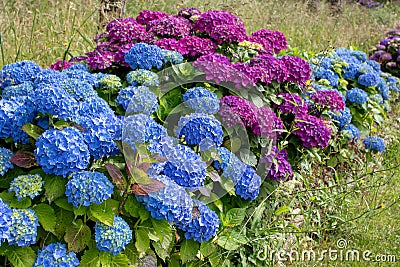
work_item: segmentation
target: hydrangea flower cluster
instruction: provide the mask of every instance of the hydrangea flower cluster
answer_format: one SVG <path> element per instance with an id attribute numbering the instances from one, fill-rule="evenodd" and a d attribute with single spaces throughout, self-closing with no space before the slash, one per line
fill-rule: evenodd
<path id="1" fill-rule="evenodd" d="M 308 107 L 306 103 L 301 97 L 300 95 L 292 93 L 281 93 L 277 96 L 283 99 L 282 100 L 281 104 L 277 105 L 275 103 L 275 106 L 281 113 L 286 114 L 292 114 L 298 116 L 303 115 L 308 113 Z"/>
<path id="2" fill-rule="evenodd" d="M 63 267 L 74 267 L 79 266 L 80 263 L 74 252 L 68 252 L 65 244 L 57 243 L 53 243 L 46 246 L 39 250 L 37 258 L 34 264 L 34 267 L 46 266 Z"/>
<path id="3" fill-rule="evenodd" d="M 351 89 L 346 92 L 346 98 L 349 102 L 357 104 L 363 104 L 367 102 L 368 98 L 368 94 L 363 90 L 355 87 Z"/>
<path id="4" fill-rule="evenodd" d="M 220 102 L 216 94 L 202 87 L 195 87 L 186 91 L 183 95 L 183 100 L 189 108 L 193 109 L 195 113 L 216 114 L 219 110 Z"/>
<path id="5" fill-rule="evenodd" d="M 369 59 L 379 62 L 382 66 L 382 70 L 398 77 L 400 73 L 400 55 L 399 51 L 400 43 L 400 32 L 399 28 L 394 30 L 389 31 L 384 35 L 386 35 L 375 48 L 372 54 Z"/>
<path id="6" fill-rule="evenodd" d="M 332 111 L 344 110 L 345 104 L 342 97 L 338 92 L 331 90 L 319 90 L 314 93 L 312 93 L 309 98 L 312 102 L 312 106 L 318 108 L 316 109 L 322 110 L 326 109 Z"/>
<path id="7" fill-rule="evenodd" d="M 282 181 L 290 180 L 293 176 L 293 172 L 291 164 L 288 161 L 288 154 L 286 150 L 280 150 L 275 146 L 270 149 L 266 148 L 267 152 L 262 160 L 269 167 L 269 171 L 267 177 L 273 180 Z"/>
<path id="8" fill-rule="evenodd" d="M 11 217 L 11 224 L 9 228 L 9 235 L 7 239 L 9 245 L 16 245 L 21 247 L 25 247 L 36 243 L 37 231 L 37 227 L 39 226 L 38 219 L 36 214 L 33 210 L 27 209 L 13 209 Z"/>
<path id="9" fill-rule="evenodd" d="M 11 85 L 3 89 L 1 94 L 2 98 L 8 100 L 12 100 L 12 98 L 26 97 L 34 92 L 34 86 L 33 82 L 29 81 L 25 81 L 17 85 Z"/>
<path id="10" fill-rule="evenodd" d="M 352 115 L 350 109 L 347 107 L 346 106 L 344 110 L 338 110 L 340 111 L 330 113 L 332 117 L 336 122 L 339 128 L 343 128 L 344 127 L 351 122 L 352 118 Z"/>
<path id="11" fill-rule="evenodd" d="M 104 174 L 97 172 L 84 171 L 80 172 L 74 173 L 68 181 L 66 188 L 65 194 L 68 198 L 68 202 L 73 204 L 73 206 L 77 208 L 81 206 L 89 206 L 94 203 L 96 204 L 100 204 L 111 197 L 114 187 L 113 185 Z"/>
<path id="12" fill-rule="evenodd" d="M 46 173 L 59 175 L 65 177 L 74 172 L 78 172 L 87 168 L 89 164 L 90 156 L 89 150 L 81 133 L 76 128 L 65 128 L 61 130 L 50 129 L 43 133 L 36 141 L 35 157 L 37 162 Z"/>
<path id="13" fill-rule="evenodd" d="M 6 148 L 0 147 L 0 175 L 3 176 L 4 176 L 6 172 L 14 167 L 12 163 L 10 161 L 11 157 L 14 155 L 12 151 Z"/>
<path id="14" fill-rule="evenodd" d="M 14 179 L 10 184 L 9 192 L 14 192 L 18 200 L 19 201 L 26 197 L 30 197 L 32 199 L 39 195 L 42 190 L 42 188 L 44 184 L 44 182 L 40 174 L 29 174 L 25 175 L 21 175 L 15 178 Z"/>
<path id="15" fill-rule="evenodd" d="M 136 198 L 139 202 L 144 204 L 146 209 L 150 212 L 152 217 L 158 220 L 166 220 L 170 222 L 186 224 L 192 220 L 193 201 L 187 193 L 184 188 L 175 183 L 175 182 L 166 176 L 161 175 L 153 177 L 153 178 L 164 184 L 164 187 L 158 191 L 154 192 L 150 192 L 146 195 L 136 195 Z"/>
<path id="16" fill-rule="evenodd" d="M 147 34 L 151 36 L 173 38 L 185 37 L 189 35 L 192 27 L 192 25 L 188 19 L 182 17 L 174 16 L 166 16 L 149 22 L 148 22 L 146 26 Z"/>
<path id="17" fill-rule="evenodd" d="M 296 118 L 295 123 L 295 130 L 292 132 L 299 137 L 302 142 L 304 147 L 308 148 L 312 147 L 321 148 L 325 148 L 328 144 L 331 137 L 331 128 L 326 124 L 329 124 L 320 118 L 311 115 L 305 114 Z"/>
<path id="18" fill-rule="evenodd" d="M 129 226 L 127 222 L 119 216 L 115 216 L 114 219 L 113 225 L 111 226 L 106 225 L 100 222 L 96 222 L 95 227 L 95 239 L 97 248 L 101 251 L 111 252 L 114 256 L 121 253 L 121 251 L 125 249 L 126 245 L 130 243 L 132 239 L 132 231 Z"/>
<path id="19" fill-rule="evenodd" d="M 18 62 L 14 63 L 4 66 L 0 72 L 0 89 L 3 89 L 9 86 L 13 85 L 17 85 L 27 81 L 33 82 L 36 78 L 37 74 L 41 72 L 40 66 L 36 63 L 32 61 L 25 60 Z"/>
<path id="20" fill-rule="evenodd" d="M 167 160 L 164 167 L 164 174 L 167 176 L 180 186 L 187 187 L 197 188 L 203 186 L 206 178 L 206 164 L 202 161 L 201 157 L 194 152 L 190 147 L 182 145 L 178 145 L 175 147 L 173 147 L 166 152 Z"/>
<path id="21" fill-rule="evenodd" d="M 193 200 L 194 205 L 192 209 L 196 209 L 201 215 L 193 216 L 192 220 L 188 223 L 181 223 L 177 225 L 185 234 L 185 239 L 191 239 L 198 242 L 204 242 L 209 240 L 215 235 L 218 230 L 220 222 L 216 213 L 208 208 L 205 204 L 198 200 Z"/>
<path id="22" fill-rule="evenodd" d="M 342 133 L 343 133 L 351 140 L 356 141 L 360 138 L 361 134 L 359 130 L 355 125 L 351 124 L 347 124 L 344 128 L 343 126 Z"/>
<path id="23" fill-rule="evenodd" d="M 185 143 L 191 146 L 199 146 L 200 151 L 209 150 L 213 148 L 218 147 L 222 144 L 223 134 L 222 126 L 220 122 L 214 118 L 206 114 L 202 113 L 194 113 L 181 117 L 178 122 L 178 126 L 176 130 L 177 138 L 181 139 Z"/>
<path id="24" fill-rule="evenodd" d="M 159 47 L 153 45 L 149 45 L 145 43 L 136 44 L 125 54 L 124 59 L 127 64 L 134 70 L 138 69 L 138 68 L 142 69 L 149 70 L 153 68 L 161 69 L 163 65 L 164 61 L 164 57 L 162 51 Z"/>
<path id="25" fill-rule="evenodd" d="M 238 124 L 242 124 L 246 127 L 250 127 L 251 128 L 257 125 L 257 115 L 256 111 L 257 107 L 251 102 L 243 98 L 236 96 L 231 95 L 225 96 L 221 99 L 221 105 L 219 113 L 218 113 L 221 118 L 223 123 L 229 127 L 233 127 Z"/>
<path id="26" fill-rule="evenodd" d="M 158 109 L 158 101 L 157 97 L 148 87 L 144 86 L 140 86 L 136 87 L 132 85 L 121 90 L 118 95 L 116 105 L 120 105 L 126 110 L 127 114 L 138 113 L 143 113 L 149 115 L 154 112 Z"/>
<path id="27" fill-rule="evenodd" d="M 365 148 L 376 152 L 384 152 L 385 150 L 385 144 L 383 139 L 377 136 L 369 136 L 365 138 L 364 137 L 363 141 Z"/>

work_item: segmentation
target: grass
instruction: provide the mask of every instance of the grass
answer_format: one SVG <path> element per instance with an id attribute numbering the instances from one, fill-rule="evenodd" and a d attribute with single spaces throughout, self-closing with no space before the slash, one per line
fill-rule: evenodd
<path id="1" fill-rule="evenodd" d="M 291 46 L 317 53 L 330 47 L 347 47 L 352 46 L 367 51 L 379 41 L 385 31 L 392 29 L 400 22 L 400 5 L 389 5 L 382 9 L 371 10 L 355 5 L 346 4 L 344 11 L 340 16 L 334 16 L 330 15 L 329 5 L 321 3 L 318 12 L 313 12 L 307 8 L 307 1 L 289 0 L 285 1 L 275 0 L 270 1 L 256 0 L 244 0 L 240 1 L 232 0 L 183 0 L 179 1 L 163 0 L 138 0 L 136 1 L 127 1 L 127 16 L 136 16 L 139 11 L 143 9 L 161 10 L 166 12 L 175 13 L 182 7 L 195 6 L 202 10 L 215 9 L 226 9 L 241 17 L 244 21 L 249 33 L 262 28 L 278 30 L 284 33 Z M 97 5 L 100 1 L 92 0 L 60 1 L 52 0 L 42 1 L 0 0 L 0 14 L 1 52 L 0 66 L 19 60 L 30 59 L 38 62 L 43 66 L 47 66 L 64 57 L 65 52 L 70 43 L 69 51 L 73 55 L 78 55 L 90 51 L 96 44 L 91 40 L 97 33 Z"/>
<path id="2" fill-rule="evenodd" d="M 288 0 L 284 1 L 244 0 L 207 0 L 178 1 L 164 0 L 137 0 L 127 2 L 127 16 L 136 16 L 141 9 L 160 10 L 174 14 L 182 7 L 195 6 L 202 10 L 215 9 L 225 9 L 238 15 L 244 20 L 249 33 L 264 28 L 282 31 L 287 38 L 290 45 L 305 50 L 316 52 L 332 47 L 347 47 L 351 46 L 367 51 L 381 39 L 386 31 L 394 28 L 400 24 L 400 5 L 389 5 L 382 9 L 371 10 L 355 5 L 346 5 L 343 13 L 338 16 L 331 16 L 328 4 L 322 3 L 318 12 L 311 12 L 304 1 Z M 67 48 L 72 55 L 80 55 L 94 48 L 95 44 L 92 39 L 97 33 L 97 0 L 56 1 L 52 0 L 40 1 L 0 0 L 0 68 L 4 65 L 18 60 L 29 59 L 37 62 L 44 67 L 64 57 Z M 340 230 L 328 236 L 327 241 L 321 244 L 321 248 L 334 248 L 337 240 L 343 237 L 348 243 L 348 248 L 363 251 L 369 250 L 374 254 L 384 254 L 397 255 L 397 262 L 400 262 L 400 208 L 399 204 L 400 186 L 399 168 L 372 176 L 365 180 L 365 186 L 371 189 L 366 193 L 356 192 L 342 211 L 342 216 L 348 219 L 357 217 L 362 209 L 369 211 L 363 216 L 340 228 Z M 396 117 L 400 110 L 397 106 L 385 127 L 387 136 L 393 142 L 383 157 L 383 166 L 394 167 L 400 164 L 399 122 Z M 368 266 L 365 262 L 331 262 L 326 262 L 324 266 Z M 389 263 L 376 263 L 376 266 L 396 266 Z"/>

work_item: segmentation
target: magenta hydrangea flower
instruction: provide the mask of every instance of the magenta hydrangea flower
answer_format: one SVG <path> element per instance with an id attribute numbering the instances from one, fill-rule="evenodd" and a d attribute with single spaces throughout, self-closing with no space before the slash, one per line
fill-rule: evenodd
<path id="1" fill-rule="evenodd" d="M 270 149 L 266 148 L 267 152 L 262 160 L 262 162 L 266 163 L 269 168 L 269 173 L 268 171 L 267 177 L 273 180 L 282 181 L 288 180 L 292 179 L 293 175 L 293 171 L 291 165 L 288 161 L 288 154 L 286 150 L 283 149 L 279 151 L 277 147 L 272 147 L 270 151 L 267 151 Z"/>
<path id="2" fill-rule="evenodd" d="M 303 87 L 305 87 L 307 81 L 310 80 L 311 76 L 311 69 L 308 62 L 304 60 L 299 57 L 293 56 L 283 56 L 283 57 L 279 59 L 283 62 L 286 67 L 288 75 L 287 80 L 286 78 L 287 81 L 301 85 Z"/>
<path id="3" fill-rule="evenodd" d="M 121 44 L 140 42 L 146 38 L 146 31 L 142 25 L 137 22 L 134 18 L 119 18 L 112 21 L 108 24 L 106 28 L 108 40 L 110 42 Z"/>
<path id="4" fill-rule="evenodd" d="M 293 93 L 288 93 L 284 92 L 277 95 L 277 96 L 282 98 L 282 101 L 280 105 L 274 104 L 274 107 L 278 109 L 281 113 L 286 114 L 302 115 L 308 113 L 308 107 L 306 103 L 302 99 L 300 95 Z"/>
<path id="5" fill-rule="evenodd" d="M 182 55 L 186 55 L 192 57 L 199 57 L 204 55 L 213 54 L 215 53 L 216 48 L 216 44 L 209 39 L 205 38 L 201 38 L 196 36 L 189 36 L 179 40 L 178 45 L 178 49 L 176 50 L 182 54 Z"/>
<path id="6" fill-rule="evenodd" d="M 219 113 L 218 113 L 221 117 L 223 123 L 230 127 L 240 124 L 244 125 L 246 127 L 257 129 L 257 126 L 261 134 L 261 129 L 257 119 L 257 107 L 251 102 L 243 98 L 236 96 L 230 95 L 228 96 L 224 96 L 221 100 L 221 105 Z"/>
<path id="7" fill-rule="evenodd" d="M 88 52 L 87 55 L 86 62 L 91 69 L 96 70 L 101 70 L 106 69 L 112 66 L 112 65 L 114 61 L 115 52 L 94 50 L 93 52 Z"/>
<path id="8" fill-rule="evenodd" d="M 259 67 L 263 70 L 264 74 L 262 77 L 263 78 L 259 81 L 266 83 L 270 83 L 274 80 L 280 83 L 286 80 L 289 74 L 287 69 L 283 61 L 279 60 L 274 56 L 265 54 L 262 55 L 259 55 L 250 60 L 250 66 L 255 67 Z"/>
<path id="9" fill-rule="evenodd" d="M 68 61 L 64 60 L 60 60 L 55 63 L 51 65 L 50 64 L 50 69 L 57 70 L 57 71 L 61 71 L 70 67 L 71 66 L 72 66 Z"/>
<path id="10" fill-rule="evenodd" d="M 257 31 L 252 33 L 252 36 L 248 37 L 247 40 L 250 41 L 258 43 L 262 45 L 264 50 L 264 53 L 269 54 L 277 54 L 282 50 L 288 49 L 287 48 L 288 43 L 287 41 L 283 33 L 282 33 L 278 31 L 273 31 L 265 29 L 261 29 Z"/>
<path id="11" fill-rule="evenodd" d="M 144 10 L 141 10 L 136 18 L 136 21 L 140 24 L 145 25 L 147 26 L 151 21 L 160 19 L 161 18 L 171 16 L 171 15 L 160 11 Z"/>
<path id="12" fill-rule="evenodd" d="M 226 24 L 221 24 L 223 25 L 218 25 L 212 28 L 212 29 L 209 34 L 211 39 L 212 39 L 218 43 L 218 44 L 235 42 L 236 41 L 241 41 L 245 39 L 246 35 L 246 30 L 242 24 L 232 24 L 234 25 Z"/>
<path id="13" fill-rule="evenodd" d="M 282 128 L 283 130 L 283 124 L 282 120 L 278 117 L 276 115 L 273 110 L 272 110 L 268 107 L 261 107 L 256 110 L 257 122 L 256 124 L 252 125 L 252 129 L 253 133 L 257 135 L 274 139 L 276 138 L 279 133 L 280 135 Z"/>
<path id="14" fill-rule="evenodd" d="M 295 119 L 295 130 L 292 132 L 297 135 L 302 142 L 304 147 L 308 148 L 312 147 L 319 148 L 325 148 L 328 144 L 330 139 L 331 129 L 327 124 L 329 124 L 320 118 L 307 114 L 303 114 Z"/>
<path id="15" fill-rule="evenodd" d="M 163 49 L 169 50 L 172 51 L 178 51 L 179 53 L 179 42 L 177 39 L 171 38 L 161 38 L 163 39 L 156 40 L 153 44 Z M 180 53 L 183 55 L 181 52 Z"/>
<path id="16" fill-rule="evenodd" d="M 191 28 L 191 24 L 189 20 L 181 17 L 170 16 L 166 17 L 163 17 L 159 19 L 153 20 L 147 24 L 146 30 L 148 34 L 160 37 L 185 37 L 190 35 Z"/>
<path id="17" fill-rule="evenodd" d="M 210 10 L 200 15 L 198 19 L 196 20 L 194 24 L 193 29 L 201 33 L 206 33 L 210 34 L 215 27 L 222 25 L 230 25 L 234 26 L 235 25 L 244 28 L 244 24 L 242 20 L 241 19 L 226 11 L 222 10 Z"/>
<path id="18" fill-rule="evenodd" d="M 242 62 L 238 62 L 232 65 L 235 69 L 236 69 L 240 71 L 254 83 L 262 82 L 269 83 L 271 82 L 270 76 L 268 74 L 266 69 L 260 66 L 250 66 L 249 64 Z"/>
<path id="19" fill-rule="evenodd" d="M 345 104 L 341 95 L 338 93 L 334 91 L 328 90 L 320 90 L 313 93 L 311 94 L 310 99 L 312 101 L 312 105 L 319 109 L 328 109 L 332 111 L 344 110 Z"/>

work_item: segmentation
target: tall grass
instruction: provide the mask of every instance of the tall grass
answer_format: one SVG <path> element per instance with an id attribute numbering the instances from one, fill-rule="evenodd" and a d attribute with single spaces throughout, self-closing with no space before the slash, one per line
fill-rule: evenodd
<path id="1" fill-rule="evenodd" d="M 289 0 L 284 1 L 276 0 L 267 1 L 261 0 L 243 1 L 231 0 L 183 0 L 179 1 L 167 0 L 132 0 L 127 2 L 127 16 L 136 16 L 139 11 L 143 9 L 161 10 L 165 12 L 175 13 L 182 7 L 196 6 L 204 11 L 211 9 L 224 9 L 238 15 L 244 20 L 249 33 L 264 27 L 270 29 L 282 31 L 287 38 L 291 46 L 314 52 L 318 52 L 329 47 L 353 46 L 366 51 L 379 41 L 384 32 L 395 27 L 399 22 L 400 7 L 395 5 L 389 5 L 382 9 L 370 10 L 354 4 L 346 4 L 343 13 L 337 16 L 330 15 L 330 6 L 321 2 L 318 13 L 307 8 L 307 1 Z M 33 1 L 13 0 L 0 0 L 0 57 L 0 66 L 22 59 L 30 59 L 38 62 L 43 66 L 47 66 L 57 60 L 63 58 L 67 48 L 69 53 L 73 55 L 82 54 L 92 49 L 95 45 L 92 39 L 97 33 L 97 12 L 99 0 L 60 1 L 52 0 Z"/>

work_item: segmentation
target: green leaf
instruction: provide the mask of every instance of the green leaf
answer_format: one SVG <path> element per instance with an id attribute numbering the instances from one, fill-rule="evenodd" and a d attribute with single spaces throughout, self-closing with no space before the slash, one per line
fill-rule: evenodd
<path id="1" fill-rule="evenodd" d="M 96 247 L 95 249 L 86 250 L 84 254 L 81 258 L 80 265 L 78 266 L 85 267 L 101 267 L 100 257 L 99 256 L 99 252 Z"/>
<path id="2" fill-rule="evenodd" d="M 89 211 L 89 207 L 85 206 L 80 206 L 77 208 L 73 207 L 73 211 L 75 215 L 76 216 L 82 216 L 84 215 Z"/>
<path id="3" fill-rule="evenodd" d="M 9 202 L 9 203 L 15 199 L 13 195 L 13 194 L 10 193 L 6 191 L 4 191 L 0 193 L 0 197 L 3 201 L 8 202 Z"/>
<path id="4" fill-rule="evenodd" d="M 131 170 L 130 168 L 131 176 L 132 178 L 135 183 L 142 184 L 150 184 L 151 180 L 147 174 L 147 173 L 142 170 L 138 168 L 132 168 Z"/>
<path id="5" fill-rule="evenodd" d="M 64 195 L 65 191 L 65 187 L 67 180 L 61 177 L 57 176 L 52 176 L 45 180 L 46 181 L 44 186 L 45 190 L 45 195 L 50 204 L 52 202 L 56 199 Z"/>
<path id="6" fill-rule="evenodd" d="M 90 207 L 90 211 L 93 216 L 94 217 L 99 221 L 109 226 L 112 226 L 114 221 L 114 216 L 117 214 L 118 210 L 119 202 L 111 199 L 108 200 L 98 205 L 91 205 Z"/>
<path id="7" fill-rule="evenodd" d="M 217 244 L 226 250 L 230 250 L 230 251 L 238 249 L 241 245 L 247 244 L 248 241 L 245 235 L 242 234 L 237 231 L 232 231 L 228 232 L 224 235 L 219 237 L 217 241 Z"/>
<path id="8" fill-rule="evenodd" d="M 283 206 L 279 208 L 275 211 L 276 212 L 274 213 L 277 217 L 278 216 L 282 214 L 286 213 L 290 211 L 290 208 L 287 206 Z"/>
<path id="9" fill-rule="evenodd" d="M 33 124 L 28 123 L 28 124 L 23 125 L 22 128 L 23 131 L 33 138 L 36 139 L 44 133 L 44 129 L 40 127 Z"/>
<path id="10" fill-rule="evenodd" d="M 54 234 L 59 238 L 57 239 L 62 239 L 68 226 L 70 226 L 72 223 L 74 219 L 74 215 L 73 212 L 60 208 L 58 208 L 58 210 L 56 213 L 56 221 L 55 230 Z"/>
<path id="11" fill-rule="evenodd" d="M 223 225 L 226 227 L 232 227 L 236 226 L 241 225 L 246 215 L 246 209 L 244 208 L 233 208 L 227 212 L 225 216 L 225 220 L 223 221 Z"/>
<path id="12" fill-rule="evenodd" d="M 132 242 L 125 247 L 124 253 L 128 258 L 131 265 L 132 266 L 136 266 L 138 265 L 138 261 L 139 255 L 134 244 Z"/>
<path id="13" fill-rule="evenodd" d="M 11 246 L 6 250 L 5 255 L 13 266 L 16 267 L 21 267 L 32 266 L 35 262 L 36 258 L 36 254 L 35 253 L 31 247 L 21 247 Z"/>
<path id="14" fill-rule="evenodd" d="M 137 202 L 136 198 L 131 195 L 127 198 L 127 199 L 124 205 L 124 208 L 131 216 L 135 218 L 139 218 L 139 209 L 143 208 L 143 205 L 138 202 Z"/>
<path id="15" fill-rule="evenodd" d="M 35 206 L 34 205 L 33 210 L 36 212 L 39 222 L 45 230 L 54 233 L 55 231 L 56 221 L 56 217 L 54 209 L 50 206 L 46 204 L 39 204 Z"/>
<path id="16" fill-rule="evenodd" d="M 122 254 L 117 254 L 119 255 L 114 256 L 110 253 L 101 251 L 98 256 L 99 257 L 100 265 L 106 267 L 104 266 L 117 267 L 124 267 L 128 266 L 129 262 L 129 260 L 127 256 Z"/>
<path id="17" fill-rule="evenodd" d="M 212 267 L 215 267 L 220 266 L 221 256 L 219 253 L 215 252 L 213 252 L 208 258 L 209 261 Z"/>
<path id="18" fill-rule="evenodd" d="M 196 260 L 197 258 L 196 256 L 199 249 L 199 243 L 196 242 L 192 240 L 184 240 L 181 245 L 180 252 L 182 263 L 185 263 Z"/>
<path id="19" fill-rule="evenodd" d="M 74 209 L 72 204 L 68 202 L 68 201 L 67 197 L 63 197 L 56 199 L 54 202 L 57 206 L 65 210 L 69 211 L 73 211 Z"/>
<path id="20" fill-rule="evenodd" d="M 172 233 L 172 230 L 170 224 L 165 220 L 156 220 L 152 218 L 151 219 L 152 224 L 154 228 L 154 229 L 158 236 L 161 243 L 163 241 L 163 237 Z"/>
<path id="21" fill-rule="evenodd" d="M 136 237 L 135 246 L 136 248 L 139 253 L 145 253 L 150 247 L 150 240 L 148 235 L 146 231 L 142 229 L 139 229 L 135 231 L 135 239 Z"/>
<path id="22" fill-rule="evenodd" d="M 68 249 L 75 252 L 79 252 L 85 249 L 85 247 L 89 244 L 91 237 L 91 231 L 89 227 L 87 225 L 83 224 L 82 220 L 78 220 L 72 225 L 66 229 L 66 233 L 64 237 L 65 242 L 69 243 L 68 244 Z"/>
<path id="23" fill-rule="evenodd" d="M 171 251 L 174 243 L 173 241 L 174 239 L 174 235 L 171 230 L 171 232 L 165 234 L 162 239 L 161 238 L 159 242 L 152 242 L 152 244 L 154 248 L 156 253 L 161 259 L 165 261 L 166 258 L 169 257 Z"/>
<path id="24" fill-rule="evenodd" d="M 30 198 L 26 197 L 19 201 L 15 198 L 12 200 L 9 206 L 12 208 L 25 209 L 31 206 L 32 202 Z"/>
<path id="25" fill-rule="evenodd" d="M 216 248 L 213 243 L 209 242 L 203 242 L 202 244 L 201 242 L 200 250 L 203 256 L 206 257 L 210 256 L 212 253 L 216 252 Z"/>

